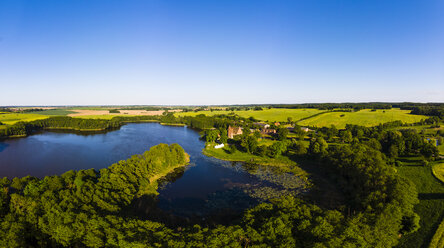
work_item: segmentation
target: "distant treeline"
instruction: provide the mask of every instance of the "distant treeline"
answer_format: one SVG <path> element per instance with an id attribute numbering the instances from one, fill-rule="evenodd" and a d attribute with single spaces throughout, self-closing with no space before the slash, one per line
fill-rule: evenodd
<path id="1" fill-rule="evenodd" d="M 25 136 L 30 134 L 34 131 L 45 129 L 67 129 L 83 131 L 94 130 L 105 130 L 113 128 L 117 128 L 121 126 L 120 122 L 112 120 L 94 119 L 87 119 L 75 118 L 63 116 L 56 117 L 52 117 L 45 119 L 28 122 L 18 122 L 3 129 L 0 129 L 0 137 L 17 136 Z"/>

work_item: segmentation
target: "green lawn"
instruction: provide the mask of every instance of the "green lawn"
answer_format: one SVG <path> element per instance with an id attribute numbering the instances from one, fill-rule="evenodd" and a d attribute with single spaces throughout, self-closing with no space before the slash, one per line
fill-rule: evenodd
<path id="1" fill-rule="evenodd" d="M 17 122 L 22 121 L 32 121 L 41 119 L 45 119 L 49 117 L 44 115 L 29 113 L 3 113 L 1 114 L 0 115 L 0 122 L 7 125 L 11 125 Z"/>
<path id="2" fill-rule="evenodd" d="M 438 148 L 440 155 L 444 156 L 444 145 L 439 145 Z"/>
<path id="3" fill-rule="evenodd" d="M 216 149 L 214 147 L 215 143 L 208 143 L 203 150 L 203 154 L 223 160 L 230 161 L 236 161 L 247 162 L 255 164 L 266 165 L 280 167 L 281 169 L 290 171 L 294 174 L 303 178 L 307 178 L 308 174 L 303 170 L 297 166 L 297 163 L 291 160 L 287 157 L 283 156 L 276 158 L 263 157 L 243 152 L 237 150 L 232 154 L 227 147 Z"/>
<path id="4" fill-rule="evenodd" d="M 444 183 L 444 163 L 437 163 L 439 164 L 434 164 L 432 168 L 432 171 L 435 177 Z"/>
<path id="5" fill-rule="evenodd" d="M 365 126 L 374 126 L 383 123 L 392 121 L 399 120 L 406 123 L 413 123 L 428 118 L 425 116 L 417 115 L 413 115 L 409 114 L 409 110 L 392 109 L 388 110 L 380 110 L 372 111 L 369 109 L 365 109 L 357 112 L 329 112 L 300 121 L 298 124 L 304 126 L 316 126 L 320 127 L 329 126 L 333 124 L 338 128 L 344 128 L 346 124 L 353 124 Z"/>
<path id="6" fill-rule="evenodd" d="M 51 109 L 47 110 L 39 111 L 32 112 L 30 113 L 43 115 L 58 116 L 65 116 L 69 114 L 75 113 L 76 112 L 64 109 Z"/>
<path id="7" fill-rule="evenodd" d="M 256 119 L 264 121 L 271 121 L 286 122 L 288 117 L 290 117 L 295 121 L 323 112 L 325 110 L 311 109 L 289 109 L 273 108 L 271 109 L 267 109 L 256 111 L 252 110 L 246 111 L 245 110 L 241 111 L 234 111 L 234 113 L 242 117 L 248 118 L 253 117 Z M 182 116 L 195 116 L 200 114 L 204 114 L 208 116 L 220 114 L 226 114 L 233 113 L 233 111 L 222 111 L 210 111 L 188 112 L 179 112 L 175 115 Z"/>
<path id="8" fill-rule="evenodd" d="M 434 235 L 429 247 L 430 248 L 440 248 L 444 247 L 444 219 L 439 226 L 435 234 Z"/>
<path id="9" fill-rule="evenodd" d="M 419 165 L 421 159 L 409 158 L 405 158 L 404 166 L 398 168 L 398 172 L 403 176 L 411 180 L 416 185 L 419 195 L 420 203 L 415 206 L 415 212 L 421 216 L 420 224 L 421 226 L 417 232 L 402 237 L 400 241 L 399 247 L 412 247 L 410 248 L 428 247 L 432 238 L 444 216 L 444 184 L 434 177 L 430 166 L 423 166 Z"/>

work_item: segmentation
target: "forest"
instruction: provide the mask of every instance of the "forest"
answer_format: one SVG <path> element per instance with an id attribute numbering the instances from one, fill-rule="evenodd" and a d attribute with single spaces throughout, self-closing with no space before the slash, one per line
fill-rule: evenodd
<path id="1" fill-rule="evenodd" d="M 18 122 L 3 129 L 0 129 L 0 137 L 22 136 L 26 136 L 36 131 L 46 129 L 64 129 L 82 131 L 97 131 L 110 129 L 117 128 L 121 126 L 120 122 L 111 120 L 95 119 L 85 119 L 75 118 L 64 116 L 57 116 L 49 118 L 27 122 Z"/>

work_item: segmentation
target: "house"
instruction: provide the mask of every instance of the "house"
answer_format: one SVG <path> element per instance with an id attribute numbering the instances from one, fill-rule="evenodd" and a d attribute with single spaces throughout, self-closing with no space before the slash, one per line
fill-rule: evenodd
<path id="1" fill-rule="evenodd" d="M 223 142 L 222 144 L 215 145 L 214 148 L 217 149 L 225 147 L 224 146 Z"/>
<path id="2" fill-rule="evenodd" d="M 269 124 L 256 122 L 257 123 L 252 123 L 255 125 L 257 125 L 264 129 L 266 129 L 270 127 L 270 125 Z"/>
<path id="3" fill-rule="evenodd" d="M 276 130 L 274 129 L 262 129 L 261 132 L 262 135 L 265 135 L 276 134 Z"/>
<path id="4" fill-rule="evenodd" d="M 281 125 L 280 124 L 279 122 L 275 122 L 274 124 L 276 127 Z"/>
<path id="5" fill-rule="evenodd" d="M 228 129 L 228 138 L 232 139 L 233 137 L 237 135 L 241 135 L 243 132 L 242 133 L 242 128 L 240 127 L 233 127 L 229 126 Z"/>
<path id="6" fill-rule="evenodd" d="M 307 132 L 314 131 L 306 127 L 301 127 L 301 130 L 305 132 Z"/>

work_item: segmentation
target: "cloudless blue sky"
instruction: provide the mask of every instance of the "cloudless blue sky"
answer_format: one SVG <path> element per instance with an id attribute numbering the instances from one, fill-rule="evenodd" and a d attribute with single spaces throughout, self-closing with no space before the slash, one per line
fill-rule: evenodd
<path id="1" fill-rule="evenodd" d="M 157 1 L 151 0 L 139 1 L 85 0 L 43 1 L 0 0 L 0 105 L 90 105 L 115 104 L 218 104 L 337 102 L 389 101 L 444 102 L 444 1 L 399 0 L 353 1 L 316 0 L 268 1 Z"/>

